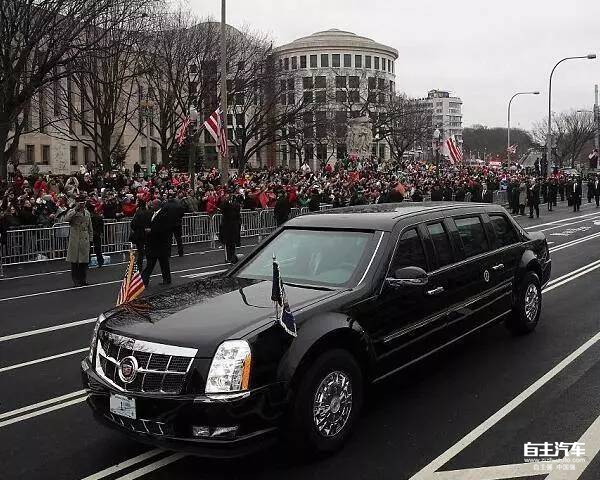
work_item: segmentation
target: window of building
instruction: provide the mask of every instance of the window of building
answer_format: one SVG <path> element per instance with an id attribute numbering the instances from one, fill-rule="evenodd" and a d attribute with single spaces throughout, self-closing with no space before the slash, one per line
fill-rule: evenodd
<path id="1" fill-rule="evenodd" d="M 316 112 L 315 116 L 316 124 L 316 137 L 320 139 L 325 138 L 327 130 L 327 117 L 326 112 Z"/>
<path id="2" fill-rule="evenodd" d="M 384 91 L 386 90 L 386 84 L 385 79 L 381 78 L 378 78 L 378 89 Z"/>
<path id="3" fill-rule="evenodd" d="M 347 85 L 347 77 L 345 76 L 336 76 L 336 82 L 335 80 L 336 88 L 345 88 Z"/>
<path id="4" fill-rule="evenodd" d="M 345 138 L 347 133 L 347 113 L 345 110 L 335 111 L 335 130 L 337 138 Z"/>
<path id="5" fill-rule="evenodd" d="M 35 146 L 33 145 L 26 145 L 26 162 L 27 164 L 31 164 L 35 163 Z"/>
<path id="6" fill-rule="evenodd" d="M 321 66 L 322 68 L 327 67 L 329 67 L 329 55 L 327 54 L 321 54 Z"/>
<path id="7" fill-rule="evenodd" d="M 303 97 L 305 103 L 312 103 L 313 101 L 313 91 L 311 90 L 307 90 L 309 91 L 304 91 Z"/>
<path id="8" fill-rule="evenodd" d="M 91 161 L 91 149 L 90 147 L 84 146 L 84 165 L 89 165 Z"/>
<path id="9" fill-rule="evenodd" d="M 289 70 L 290 62 L 289 63 L 289 58 L 284 58 L 284 70 Z"/>
<path id="10" fill-rule="evenodd" d="M 317 159 L 321 161 L 325 161 L 327 158 L 328 154 L 327 149 L 327 145 L 325 144 L 318 144 L 317 147 Z"/>
<path id="11" fill-rule="evenodd" d="M 386 94 L 380 92 L 378 95 L 378 103 L 383 104 L 386 102 Z"/>
<path id="12" fill-rule="evenodd" d="M 298 67 L 297 57 L 295 56 L 293 57 L 291 57 L 291 66 L 292 70 L 296 70 Z"/>
<path id="13" fill-rule="evenodd" d="M 310 68 L 317 68 L 317 55 L 310 55 Z"/>
<path id="14" fill-rule="evenodd" d="M 358 89 L 360 85 L 359 77 L 357 76 L 350 76 L 349 79 L 349 88 L 356 89 Z"/>
<path id="15" fill-rule="evenodd" d="M 303 88 L 306 89 L 313 89 L 314 85 L 313 77 L 303 77 Z"/>
<path id="16" fill-rule="evenodd" d="M 326 88 L 326 77 L 324 76 L 318 76 L 316 77 L 315 78 L 315 88 L 319 88 L 318 89 L 322 88 Z"/>
<path id="17" fill-rule="evenodd" d="M 301 55 L 300 58 L 300 68 L 303 69 L 307 68 L 307 59 L 306 55 Z"/>
<path id="18" fill-rule="evenodd" d="M 314 149 L 313 145 L 306 145 L 304 151 L 305 149 L 305 160 L 310 161 L 314 159 Z"/>
<path id="19" fill-rule="evenodd" d="M 372 57 L 368 55 L 366 55 L 365 58 L 365 68 L 370 69 L 372 68 L 372 64 L 371 59 Z"/>
<path id="20" fill-rule="evenodd" d="M 374 77 L 369 77 L 368 80 L 368 89 L 370 90 L 374 90 L 376 86 L 376 78 Z"/>
<path id="21" fill-rule="evenodd" d="M 42 164 L 45 165 L 49 165 L 50 163 L 50 146 L 48 145 L 43 145 L 42 148 Z"/>
<path id="22" fill-rule="evenodd" d="M 293 91 L 288 93 L 288 105 L 294 105 L 295 103 L 295 94 Z"/>
<path id="23" fill-rule="evenodd" d="M 244 114 L 242 113 L 240 114 L 236 114 L 235 119 L 236 125 L 239 126 L 244 126 L 245 122 Z"/>
<path id="24" fill-rule="evenodd" d="M 287 81 L 287 86 L 288 90 L 294 90 L 295 86 L 294 82 L 294 78 L 289 78 Z"/>
<path id="25" fill-rule="evenodd" d="M 308 112 L 303 115 L 303 133 L 306 139 L 307 138 L 314 138 L 314 126 L 313 117 L 312 113 Z"/>
<path id="26" fill-rule="evenodd" d="M 379 59 L 380 61 L 379 57 L 375 56 L 374 59 L 374 68 L 375 70 L 379 70 L 380 66 Z"/>
<path id="27" fill-rule="evenodd" d="M 325 90 L 315 91 L 315 103 L 323 104 L 326 103 L 326 92 Z"/>
<path id="28" fill-rule="evenodd" d="M 436 223 L 427 226 L 435 251 L 437 262 L 437 268 L 440 268 L 453 262 L 453 255 L 451 245 L 447 233 L 443 224 L 441 223 Z"/>
<path id="29" fill-rule="evenodd" d="M 344 63 L 344 67 L 349 68 L 352 66 L 351 63 L 352 56 L 349 54 L 344 54 L 344 60 L 343 58 Z"/>
<path id="30" fill-rule="evenodd" d="M 335 68 L 339 68 L 340 66 L 340 54 L 332 54 L 332 67 Z"/>
<path id="31" fill-rule="evenodd" d="M 76 146 L 71 146 L 70 149 L 70 165 L 73 166 L 78 164 L 78 147 Z"/>
<path id="32" fill-rule="evenodd" d="M 505 216 L 501 215 L 490 215 L 490 221 L 494 230 L 496 238 L 496 248 L 501 248 L 518 242 L 519 240 L 517 234 L 512 226 Z"/>
<path id="33" fill-rule="evenodd" d="M 158 163 L 157 162 L 157 156 L 158 150 L 156 146 L 152 146 L 151 149 L 151 162 L 154 164 Z"/>
<path id="34" fill-rule="evenodd" d="M 280 81 L 280 89 L 283 91 L 287 89 L 287 83 L 285 79 Z"/>
<path id="35" fill-rule="evenodd" d="M 385 159 L 386 153 L 386 148 L 385 144 L 380 144 L 379 147 L 379 158 L 381 159 Z"/>
<path id="36" fill-rule="evenodd" d="M 336 102 L 341 103 L 346 103 L 347 101 L 347 92 L 344 90 L 337 90 L 336 93 Z"/>
<path id="37" fill-rule="evenodd" d="M 362 55 L 355 55 L 355 68 L 362 68 Z"/>
<path id="38" fill-rule="evenodd" d="M 146 164 L 147 158 L 147 147 L 143 146 L 141 147 L 140 148 L 140 164 Z"/>
<path id="39" fill-rule="evenodd" d="M 464 252 L 467 258 L 483 253 L 488 250 L 488 243 L 484 228 L 479 217 L 469 217 L 465 218 L 455 219 L 455 223 L 462 241 Z"/>
<path id="40" fill-rule="evenodd" d="M 391 60 L 389 59 L 387 59 L 387 65 L 388 69 L 387 67 L 388 72 L 392 73 L 391 72 Z"/>
<path id="41" fill-rule="evenodd" d="M 398 242 L 393 260 L 390 267 L 390 274 L 393 276 L 396 270 L 407 267 L 419 267 L 426 271 L 427 271 L 427 263 L 421 239 L 416 229 L 410 229 L 404 233 Z"/>
<path id="42" fill-rule="evenodd" d="M 348 92 L 348 98 L 351 103 L 357 103 L 360 101 L 360 97 L 359 92 L 358 90 L 352 90 Z"/>

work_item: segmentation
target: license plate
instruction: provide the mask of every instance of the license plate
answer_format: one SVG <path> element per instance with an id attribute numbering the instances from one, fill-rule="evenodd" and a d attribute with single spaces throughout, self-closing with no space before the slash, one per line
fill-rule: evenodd
<path id="1" fill-rule="evenodd" d="M 136 419 L 136 403 L 135 398 L 128 398 L 128 397 L 116 394 L 110 394 L 110 412 L 124 417 L 132 419 Z"/>

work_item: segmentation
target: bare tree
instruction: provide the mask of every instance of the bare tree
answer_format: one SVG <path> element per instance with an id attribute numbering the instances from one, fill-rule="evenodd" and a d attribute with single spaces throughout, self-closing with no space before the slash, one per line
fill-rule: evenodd
<path id="1" fill-rule="evenodd" d="M 551 125 L 552 131 L 553 152 L 556 157 L 559 167 L 563 167 L 568 160 L 571 167 L 574 167 L 576 162 L 579 158 L 583 149 L 587 143 L 593 140 L 595 133 L 595 123 L 592 113 L 571 110 L 553 116 Z M 542 120 L 534 125 L 532 134 L 535 142 L 541 147 L 546 145 L 547 133 L 547 120 Z"/>
<path id="2" fill-rule="evenodd" d="M 35 97 L 46 87 L 63 78 L 73 70 L 74 63 L 85 55 L 102 56 L 106 50 L 106 35 L 125 21 L 140 20 L 146 16 L 150 3 L 140 0 L 97 0 L 92 2 L 85 0 L 3 0 L 0 4 L 0 16 L 1 20 L 0 39 L 0 176 L 6 176 L 8 159 L 17 151 L 20 136 L 26 131 L 29 120 L 25 114 Z"/>

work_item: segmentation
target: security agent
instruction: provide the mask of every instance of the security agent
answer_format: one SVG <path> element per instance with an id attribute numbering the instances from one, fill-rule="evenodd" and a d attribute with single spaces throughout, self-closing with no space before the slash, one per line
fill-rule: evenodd
<path id="1" fill-rule="evenodd" d="M 163 280 L 162 285 L 166 285 L 171 284 L 171 278 L 169 258 L 170 258 L 173 227 L 172 217 L 164 206 L 157 202 L 155 210 L 151 218 L 150 227 L 145 229 L 147 236 L 147 264 L 142 274 L 142 278 L 146 286 L 149 286 L 150 277 L 157 262 L 157 260 L 160 265 Z"/>

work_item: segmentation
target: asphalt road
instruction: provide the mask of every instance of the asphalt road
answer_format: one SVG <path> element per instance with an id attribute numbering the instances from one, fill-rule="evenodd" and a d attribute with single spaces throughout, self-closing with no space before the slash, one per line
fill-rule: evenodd
<path id="1" fill-rule="evenodd" d="M 0 285 L 0 479 L 236 479 L 307 479 L 340 478 L 352 479 L 475 480 L 521 478 L 553 480 L 600 479 L 600 364 L 600 327 L 598 286 L 600 281 L 600 209 L 587 203 L 575 214 L 562 203 L 552 214 L 542 209 L 541 219 L 517 218 L 527 231 L 545 231 L 553 257 L 553 278 L 545 290 L 542 317 L 534 335 L 513 338 L 501 325 L 484 330 L 422 363 L 371 388 L 357 431 L 339 454 L 310 463 L 300 463 L 283 446 L 241 461 L 212 461 L 154 449 L 138 444 L 96 424 L 84 401 L 79 372 L 80 359 L 85 355 L 96 314 L 114 305 L 124 268 L 123 263 L 89 271 L 90 287 L 73 288 L 65 262 L 7 269 Z M 190 253 L 171 260 L 175 285 L 226 269 L 222 250 Z M 524 443 L 584 442 L 585 456 L 557 462 L 525 463 Z M 155 278 L 149 291 L 160 291 L 159 278 Z"/>

